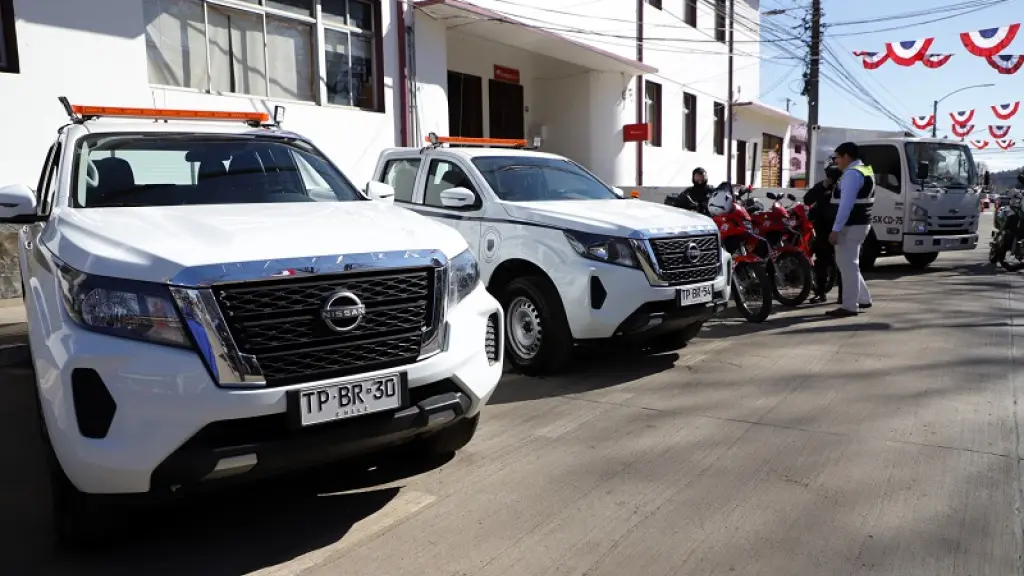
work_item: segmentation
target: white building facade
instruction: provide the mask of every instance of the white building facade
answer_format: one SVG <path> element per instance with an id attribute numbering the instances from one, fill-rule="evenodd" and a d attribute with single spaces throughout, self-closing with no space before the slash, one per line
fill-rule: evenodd
<path id="1" fill-rule="evenodd" d="M 76 104 L 271 112 L 277 103 L 287 106 L 285 126 L 312 138 L 358 185 L 368 180 L 381 149 L 397 145 L 420 145 L 427 134 L 542 139 L 542 149 L 572 157 L 610 183 L 622 186 L 683 186 L 695 166 L 705 167 L 712 181 L 726 180 L 726 153 L 732 149 L 734 181 L 758 185 L 776 173 L 764 169 L 767 162 L 789 168 L 787 140 L 792 117 L 757 102 L 760 68 L 758 0 L 736 0 L 734 144 L 726 146 L 727 74 L 725 0 L 493 0 L 0 0 L 0 100 L 5 106 L 8 137 L 0 141 L 0 184 L 21 182 L 33 185 L 55 130 L 68 120 L 56 98 L 65 95 Z M 637 138 L 641 123 L 651 125 L 647 142 L 626 141 Z"/>

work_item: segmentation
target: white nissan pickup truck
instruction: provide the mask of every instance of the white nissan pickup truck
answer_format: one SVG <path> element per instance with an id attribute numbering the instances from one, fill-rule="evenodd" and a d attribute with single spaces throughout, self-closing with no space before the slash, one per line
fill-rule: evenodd
<path id="1" fill-rule="evenodd" d="M 710 315 L 725 309 L 730 294 L 731 258 L 722 248 L 717 227 L 709 217 L 657 204 L 623 198 L 622 191 L 606 185 L 580 165 L 564 157 L 523 148 L 525 141 L 436 137 L 433 133 L 424 149 L 396 148 L 382 152 L 373 179 L 393 187 L 395 203 L 458 229 L 480 259 L 483 281 L 504 306 L 508 360 L 525 374 L 552 372 L 565 368 L 576 343 L 618 338 L 659 350 L 676 350 L 695 337 Z"/>
<path id="2" fill-rule="evenodd" d="M 52 144 L 35 191 L 23 184 L 0 188 L 0 222 L 22 224 L 20 260 L 30 345 L 45 439 L 50 450 L 59 534 L 74 539 L 91 536 L 109 515 L 94 508 L 110 500 L 99 495 L 187 493 L 188 489 L 262 476 L 412 442 L 428 453 L 451 453 L 468 443 L 502 372 L 502 308 L 481 284 L 478 263 L 466 242 L 455 230 L 361 193 L 307 138 L 282 130 L 263 114 L 178 111 L 72 106 L 62 99 L 71 119 Z M 376 195 L 387 186 L 367 186 Z"/>

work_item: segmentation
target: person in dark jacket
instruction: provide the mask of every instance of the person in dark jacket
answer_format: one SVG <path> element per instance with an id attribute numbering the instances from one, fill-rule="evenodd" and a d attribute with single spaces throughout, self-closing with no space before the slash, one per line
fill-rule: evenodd
<path id="1" fill-rule="evenodd" d="M 693 170 L 691 180 L 693 185 L 685 190 L 677 197 L 676 207 L 707 214 L 707 202 L 714 190 L 708 185 L 706 171 L 702 168 L 698 167 Z"/>
<path id="2" fill-rule="evenodd" d="M 835 215 L 831 205 L 831 199 L 834 188 L 842 172 L 838 167 L 831 163 L 826 166 L 825 173 L 825 179 L 815 184 L 805 195 L 803 199 L 804 204 L 809 206 L 808 215 L 814 225 L 815 239 L 812 247 L 814 254 L 815 296 L 811 299 L 811 303 L 821 303 L 827 300 L 828 276 L 834 265 L 835 259 L 834 247 L 829 241 Z"/>

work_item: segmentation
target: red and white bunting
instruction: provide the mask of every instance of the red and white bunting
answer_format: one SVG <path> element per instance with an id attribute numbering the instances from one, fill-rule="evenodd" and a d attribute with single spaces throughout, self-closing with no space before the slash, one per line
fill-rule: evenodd
<path id="1" fill-rule="evenodd" d="M 889 60 L 889 55 L 885 52 L 853 51 L 854 56 L 861 57 L 863 68 L 869 70 L 873 70 L 878 68 Z"/>
<path id="2" fill-rule="evenodd" d="M 976 149 L 981 150 L 987 148 L 989 145 L 989 141 L 985 140 L 970 140 L 971 143 Z"/>
<path id="3" fill-rule="evenodd" d="M 993 138 L 998 139 L 1004 139 L 1008 136 L 1011 129 L 1011 125 L 990 125 L 988 128 L 990 133 Z"/>
<path id="4" fill-rule="evenodd" d="M 973 124 L 964 126 L 956 124 L 953 124 L 951 128 L 953 135 L 959 138 L 964 138 L 973 132 L 974 128 Z"/>
<path id="5" fill-rule="evenodd" d="M 950 117 L 955 125 L 965 126 L 970 123 L 973 119 L 976 110 L 971 109 L 966 111 L 951 112 Z"/>
<path id="6" fill-rule="evenodd" d="M 996 105 L 991 106 L 992 111 L 998 120 L 1008 120 L 1014 116 L 1019 110 L 1020 102 L 1016 102 Z"/>
<path id="7" fill-rule="evenodd" d="M 926 54 L 921 61 L 924 65 L 926 67 L 930 69 L 937 69 L 948 63 L 952 56 L 952 54 L 938 54 L 932 53 L 930 54 Z"/>
<path id="8" fill-rule="evenodd" d="M 997 145 L 1003 150 L 1007 150 L 1015 146 L 1015 142 L 1012 140 L 997 140 Z"/>
<path id="9" fill-rule="evenodd" d="M 916 116 L 911 118 L 913 126 L 919 130 L 924 130 L 929 128 L 933 126 L 935 122 L 935 115 L 928 115 L 926 116 Z"/>
<path id="10" fill-rule="evenodd" d="M 999 54 L 1001 55 L 987 56 L 985 59 L 993 69 L 997 70 L 1000 74 L 1011 75 L 1019 71 L 1024 65 L 1024 55 L 1011 55 Z"/>
<path id="11" fill-rule="evenodd" d="M 989 57 L 999 54 L 1012 43 L 1020 28 L 1020 23 L 1009 25 L 995 28 L 991 28 L 970 32 L 960 33 L 961 40 L 964 46 L 971 54 L 981 57 Z"/>
<path id="12" fill-rule="evenodd" d="M 886 51 L 890 59 L 896 64 L 902 66 L 911 66 L 916 63 L 923 60 L 934 42 L 934 38 L 925 38 L 923 39 L 910 41 L 892 42 L 886 44 Z"/>

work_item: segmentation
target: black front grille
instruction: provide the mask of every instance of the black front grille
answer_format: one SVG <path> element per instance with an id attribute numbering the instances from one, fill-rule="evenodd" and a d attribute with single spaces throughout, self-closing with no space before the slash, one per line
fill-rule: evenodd
<path id="1" fill-rule="evenodd" d="M 655 239 L 650 241 L 656 263 L 659 269 L 659 278 L 672 284 L 688 284 L 713 280 L 718 276 L 721 261 L 718 235 L 713 235 L 696 236 Z M 691 257 L 690 244 L 695 245 L 698 251 L 695 258 Z"/>
<path id="2" fill-rule="evenodd" d="M 255 356 L 269 385 L 282 385 L 336 377 L 399 365 L 413 361 L 419 356 L 424 330 L 430 326 L 434 317 L 434 293 L 435 271 L 432 267 L 411 270 L 362 272 L 311 278 L 302 277 L 215 287 L 214 293 L 239 352 Z M 329 296 L 343 290 L 350 292 L 365 306 L 365 314 L 355 328 L 345 332 L 333 331 L 321 317 L 321 309 Z"/>

